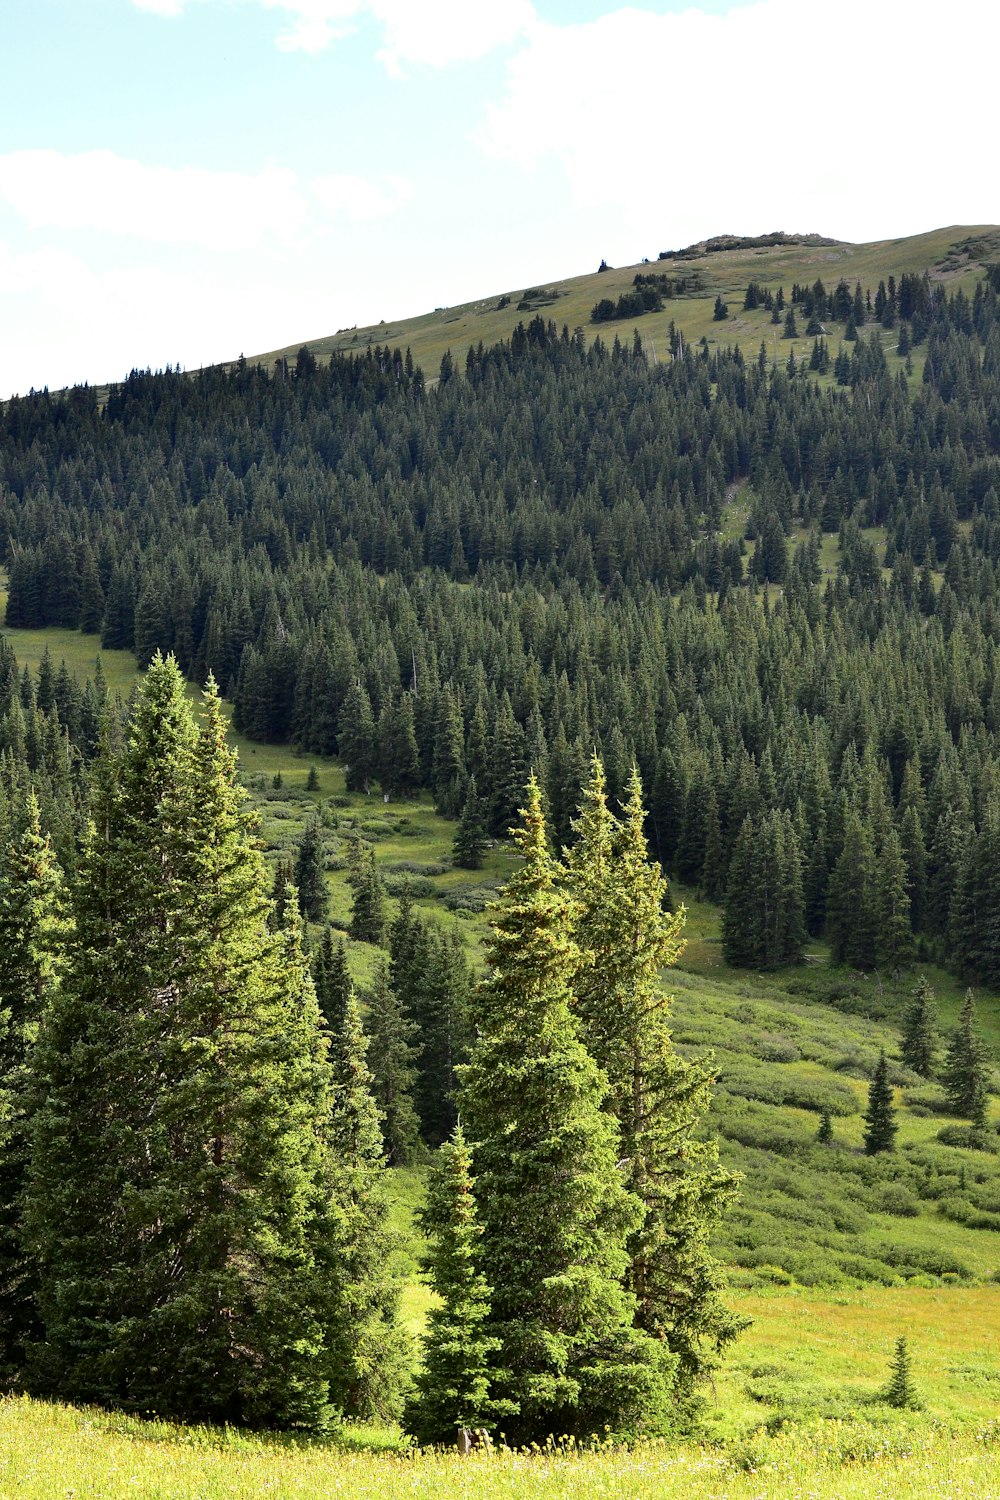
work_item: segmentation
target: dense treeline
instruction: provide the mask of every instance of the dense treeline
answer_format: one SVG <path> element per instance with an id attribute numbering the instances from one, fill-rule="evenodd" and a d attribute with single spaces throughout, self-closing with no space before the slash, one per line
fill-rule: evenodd
<path id="1" fill-rule="evenodd" d="M 90 815 L 70 878 L 59 865 L 32 789 L 18 797 L 0 856 L 0 1385 L 189 1420 L 320 1430 L 343 1415 L 398 1415 L 410 1377 L 409 1341 L 399 1318 L 385 1172 L 419 1151 L 418 1128 L 458 1170 L 457 1192 L 432 1195 L 426 1222 L 438 1245 L 432 1264 L 443 1309 L 430 1320 L 428 1356 L 406 1420 L 426 1440 L 451 1441 L 459 1423 L 497 1424 L 519 1443 L 675 1426 L 689 1410 L 697 1382 L 742 1325 L 724 1306 L 708 1237 L 735 1188 L 712 1143 L 696 1139 L 713 1080 L 708 1065 L 682 1060 L 670 1045 L 659 968 L 677 957 L 682 919 L 664 913 L 664 879 L 648 858 L 638 774 L 623 819 L 609 809 L 599 760 L 592 765 L 571 863 L 550 854 L 538 782 L 530 779 L 520 845 L 524 860 L 496 906 L 487 978 L 473 990 L 462 943 L 428 928 L 403 899 L 389 935 L 391 962 L 376 969 L 363 1020 L 342 944 L 327 929 L 309 965 L 296 889 L 282 870 L 271 888 L 214 683 L 196 714 L 176 663 L 157 654 L 127 711 L 108 706 L 90 778 Z M 456 1121 L 456 1097 L 468 1121 L 471 1155 Z"/>
<path id="2" fill-rule="evenodd" d="M 248 735 L 342 756 L 351 788 L 406 796 L 428 787 L 442 812 L 458 816 L 475 781 L 475 815 L 495 837 L 511 826 L 529 768 L 538 770 L 556 840 L 566 843 L 590 751 L 602 753 L 613 797 L 622 796 L 633 759 L 650 791 L 650 834 L 663 865 L 717 900 L 748 877 L 776 895 L 773 908 L 731 901 L 726 940 L 733 959 L 765 966 L 794 960 L 807 933 L 827 932 L 838 957 L 860 968 L 905 965 L 919 946 L 983 980 L 1000 980 L 1000 950 L 987 917 L 996 895 L 1000 710 L 1000 325 L 996 290 L 949 296 L 923 278 L 903 277 L 884 296 L 922 337 L 923 380 L 890 373 L 878 335 L 860 336 L 840 358 L 844 389 L 825 388 L 799 370 L 679 347 L 670 365 L 649 365 L 638 345 L 590 346 L 538 317 L 496 348 L 470 350 L 463 379 L 448 360 L 432 389 L 405 355 L 380 349 L 321 368 L 304 350 L 293 371 L 134 375 L 100 409 L 89 391 L 12 401 L 4 415 L 2 515 L 9 538 L 10 624 L 76 624 L 144 660 L 169 647 L 191 675 L 216 674 Z M 757 543 L 748 569 L 743 538 L 718 529 L 734 494 L 750 498 L 746 534 Z M 822 576 L 822 533 L 840 536 L 837 576 Z M 818 311 L 818 286 L 792 293 Z"/>

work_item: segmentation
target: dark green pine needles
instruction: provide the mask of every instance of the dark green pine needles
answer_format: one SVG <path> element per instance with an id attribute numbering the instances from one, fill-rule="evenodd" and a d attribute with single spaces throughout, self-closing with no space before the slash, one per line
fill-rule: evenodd
<path id="1" fill-rule="evenodd" d="M 524 862 L 503 892 L 487 947 L 491 971 L 477 998 L 479 1039 L 464 1075 L 460 1104 L 476 1163 L 483 1228 L 481 1268 L 493 1296 L 486 1332 L 498 1341 L 493 1394 L 518 1408 L 503 1424 L 507 1437 L 520 1445 L 556 1433 L 578 1434 L 629 1428 L 668 1404 L 673 1360 L 663 1343 L 634 1328 L 635 1298 L 621 1285 L 628 1266 L 627 1237 L 642 1224 L 643 1206 L 623 1185 L 618 1169 L 618 1132 L 613 1116 L 602 1108 L 608 1082 L 585 1048 L 572 1013 L 572 982 L 581 958 L 572 933 L 572 904 L 557 886 L 557 867 L 548 851 L 539 787 L 532 777 L 522 824 L 515 837 Z"/>
<path id="2" fill-rule="evenodd" d="M 197 724 L 175 663 L 156 657 L 141 688 L 120 753 L 107 747 L 97 768 L 90 827 L 71 897 L 76 929 L 64 980 L 44 1023 L 35 1059 L 35 1089 L 44 1100 L 37 1115 L 26 1214 L 27 1244 L 38 1265 L 44 1338 L 34 1349 L 35 1381 L 69 1399 L 97 1401 L 184 1418 L 266 1425 L 321 1425 L 326 1418 L 339 1299 L 332 1268 L 343 1265 L 331 1123 L 334 1083 L 292 900 L 277 931 L 269 929 L 268 882 L 213 686 Z"/>

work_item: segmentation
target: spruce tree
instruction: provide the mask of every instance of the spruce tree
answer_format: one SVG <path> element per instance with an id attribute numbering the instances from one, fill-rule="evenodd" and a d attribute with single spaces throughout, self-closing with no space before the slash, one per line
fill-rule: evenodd
<path id="1" fill-rule="evenodd" d="M 22 827 L 12 833 L 0 866 L 0 1379 L 16 1383 L 23 1379 L 28 1346 L 42 1334 L 36 1309 L 36 1273 L 22 1243 L 21 1220 L 30 1154 L 31 1117 L 38 1100 L 29 1091 L 31 1057 L 41 1018 L 52 1001 L 61 970 L 67 933 L 63 910 L 62 877 L 48 837 L 41 832 L 38 802 L 32 791 L 23 810 Z"/>
<path id="2" fill-rule="evenodd" d="M 636 1301 L 621 1285 L 629 1263 L 626 1241 L 643 1220 L 642 1204 L 622 1186 L 617 1168 L 618 1132 L 613 1116 L 601 1108 L 608 1084 L 581 1041 L 572 1011 L 573 983 L 581 958 L 572 936 L 572 905 L 557 887 L 559 870 L 548 850 L 539 786 L 533 776 L 515 841 L 523 861 L 497 902 L 487 949 L 490 972 L 476 999 L 478 1039 L 462 1079 L 461 1104 L 477 1169 L 483 1219 L 482 1272 L 494 1292 L 486 1332 L 497 1339 L 494 1391 L 518 1410 L 503 1426 L 516 1445 L 552 1435 L 626 1429 L 664 1412 L 669 1390 L 669 1365 L 652 1339 L 633 1329 Z"/>
<path id="3" fill-rule="evenodd" d="M 326 884 L 324 869 L 323 846 L 318 818 L 311 818 L 298 844 L 294 868 L 294 882 L 297 888 L 300 911 L 304 919 L 311 922 L 323 922 L 326 918 L 329 906 L 329 895 Z"/>
<path id="4" fill-rule="evenodd" d="M 829 1109 L 825 1108 L 822 1111 L 816 1137 L 818 1143 L 825 1145 L 833 1144 L 833 1130 L 832 1121 Z"/>
<path id="5" fill-rule="evenodd" d="M 331 1397 L 338 1408 L 355 1417 L 398 1416 L 399 1396 L 404 1383 L 406 1346 L 396 1322 L 400 1288 L 390 1260 L 395 1241 L 388 1224 L 389 1200 L 383 1141 L 372 1075 L 367 1062 L 368 1045 L 342 939 L 335 945 L 328 927 L 316 962 L 318 997 L 328 1033 L 332 1088 L 328 1135 L 334 1170 L 333 1196 L 338 1208 L 338 1244 L 332 1279 L 337 1309 L 328 1354 Z"/>
<path id="6" fill-rule="evenodd" d="M 868 1101 L 865 1117 L 864 1146 L 866 1154 L 872 1155 L 893 1150 L 897 1128 L 886 1055 L 882 1050 L 870 1083 Z"/>
<path id="7" fill-rule="evenodd" d="M 958 1025 L 950 1040 L 942 1075 L 942 1080 L 951 1106 L 955 1113 L 971 1121 L 974 1126 L 981 1128 L 985 1123 L 988 1098 L 988 1073 L 985 1050 L 975 1028 L 975 1000 L 970 988 L 965 995 Z"/>
<path id="8" fill-rule="evenodd" d="M 490 1290 L 479 1267 L 481 1230 L 477 1212 L 471 1156 L 462 1129 L 457 1126 L 450 1140 L 440 1146 L 430 1173 L 427 1200 L 417 1219 L 431 1245 L 422 1265 L 440 1302 L 428 1314 L 422 1366 L 414 1382 L 415 1389 L 404 1418 L 406 1427 L 422 1444 L 454 1443 L 457 1428 L 491 1428 L 504 1411 L 490 1396 L 491 1361 L 501 1342 L 484 1329 L 490 1314 Z"/>
<path id="9" fill-rule="evenodd" d="M 35 1378 L 68 1399 L 99 1401 L 190 1419 L 269 1425 L 322 1425 L 328 1410 L 327 1354 L 333 1313 L 328 1275 L 337 1256 L 331 1161 L 323 1129 L 330 1107 L 330 1076 L 293 904 L 279 932 L 269 930 L 268 883 L 217 696 L 210 687 L 200 732 L 174 661 L 155 657 L 136 699 L 122 753 L 106 753 L 98 772 L 91 825 L 72 895 L 75 935 L 64 982 L 48 1012 L 35 1053 L 34 1088 L 43 1101 L 36 1116 L 26 1212 L 28 1244 L 38 1263 L 44 1341 L 37 1350 Z"/>
<path id="10" fill-rule="evenodd" d="M 936 1046 L 936 1029 L 934 1011 L 934 993 L 925 977 L 921 975 L 903 1018 L 902 1058 L 906 1065 L 921 1076 L 928 1079 L 933 1075 Z"/>
<path id="11" fill-rule="evenodd" d="M 385 1152 L 391 1166 L 405 1166 L 417 1159 L 420 1153 L 418 1122 L 413 1103 L 413 1086 L 416 1073 L 416 1049 L 413 1043 L 415 1027 L 390 983 L 389 966 L 383 959 L 376 965 L 372 985 L 364 991 L 369 1064 L 373 1080 L 373 1093 L 380 1112 Z"/>
<path id="12" fill-rule="evenodd" d="M 636 1298 L 636 1325 L 664 1342 L 678 1361 L 674 1397 L 688 1398 L 695 1382 L 713 1363 L 712 1353 L 733 1339 L 741 1326 L 721 1301 L 721 1272 L 710 1250 L 710 1234 L 736 1186 L 720 1166 L 715 1143 L 696 1140 L 697 1129 L 709 1102 L 712 1079 L 710 1060 L 687 1062 L 673 1051 L 668 1026 L 670 1000 L 659 979 L 662 967 L 675 963 L 683 947 L 684 912 L 666 912 L 666 881 L 648 854 L 641 780 L 633 766 L 621 819 L 608 808 L 602 763 L 595 756 L 575 829 L 578 839 L 566 855 L 569 889 L 575 904 L 574 935 L 585 958 L 573 983 L 586 1043 L 611 1084 L 606 1103 L 619 1124 L 626 1185 L 642 1204 L 645 1217 L 628 1242 L 630 1261 L 624 1283 Z"/>
<path id="13" fill-rule="evenodd" d="M 910 900 L 908 890 L 908 874 L 899 837 L 891 825 L 886 831 L 875 869 L 874 895 L 876 919 L 876 961 L 879 967 L 891 970 L 907 967 L 913 958 L 913 938 L 910 915 Z"/>
<path id="14" fill-rule="evenodd" d="M 384 943 L 386 934 L 385 886 L 377 866 L 373 848 L 363 849 L 359 840 L 355 838 L 351 844 L 348 880 L 352 891 L 352 909 L 349 932 L 352 939 L 380 946 Z"/>
<path id="15" fill-rule="evenodd" d="M 486 830 L 485 808 L 478 795 L 475 777 L 471 777 L 462 810 L 461 819 L 455 834 L 453 845 L 453 862 L 459 868 L 477 870 L 482 867 L 489 842 Z"/>
<path id="16" fill-rule="evenodd" d="M 901 1335 L 896 1341 L 890 1365 L 890 1377 L 882 1393 L 882 1401 L 895 1408 L 917 1410 L 921 1405 L 912 1379 L 910 1358 L 906 1338 Z"/>

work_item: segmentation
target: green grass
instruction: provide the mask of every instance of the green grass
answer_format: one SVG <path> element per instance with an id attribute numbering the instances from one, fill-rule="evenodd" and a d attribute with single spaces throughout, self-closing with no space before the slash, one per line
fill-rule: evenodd
<path id="1" fill-rule="evenodd" d="M 326 1500 L 470 1500 L 717 1500 L 946 1500 L 986 1500 L 1000 1488 L 1000 1432 L 996 1424 L 979 1423 L 956 1433 L 910 1416 L 853 1425 L 831 1420 L 771 1433 L 759 1431 L 725 1446 L 648 1443 L 629 1450 L 609 1445 L 525 1455 L 502 1451 L 463 1459 L 448 1453 L 405 1454 L 391 1451 L 392 1435 L 372 1429 L 323 1443 L 284 1441 L 235 1432 L 185 1428 L 22 1400 L 0 1402 L 0 1495 L 26 1500 L 68 1500 L 72 1497 L 156 1500 Z"/>
<path id="2" fill-rule="evenodd" d="M 820 276 L 830 290 L 842 276 L 852 287 L 857 280 L 874 292 L 880 279 L 929 269 L 951 289 L 960 286 L 970 289 L 980 271 L 979 263 L 954 255 L 953 246 L 973 234 L 995 232 L 995 226 L 951 226 L 915 236 L 858 245 L 789 246 L 715 254 L 679 264 L 632 265 L 580 275 L 547 285 L 559 293 L 553 304 L 539 308 L 541 315 L 571 329 L 582 327 L 588 342 L 598 335 L 609 344 L 616 335 L 630 341 L 636 326 L 647 349 L 661 361 L 669 357 L 668 330 L 672 319 L 691 343 L 706 337 L 710 346 L 738 344 L 747 355 L 756 355 L 763 338 L 770 356 L 785 361 L 791 348 L 800 360 L 811 352 L 812 338 L 785 340 L 764 309 L 744 314 L 741 300 L 751 278 L 771 287 L 784 286 L 787 295 L 793 282 L 812 283 Z M 475 301 L 400 320 L 349 329 L 308 339 L 309 348 L 322 359 L 334 352 L 362 351 L 373 344 L 410 347 L 415 361 L 434 379 L 444 352 L 450 348 L 460 369 L 470 345 L 508 339 L 517 323 L 534 315 L 516 309 L 524 288 L 506 288 L 510 305 L 499 310 L 500 290 Z M 706 287 L 699 296 L 667 300 L 662 312 L 597 326 L 589 322 L 592 306 L 603 297 L 616 298 L 631 287 L 636 271 L 679 271 L 701 269 Z M 299 344 L 252 357 L 269 368 L 277 357 L 294 358 Z M 718 291 L 729 302 L 730 318 L 720 324 L 713 321 L 714 300 Z M 904 364 L 895 354 L 897 334 L 882 332 L 893 371 Z M 650 246 L 645 251 L 654 258 L 661 246 Z M 918 350 L 915 359 L 917 376 L 923 363 Z"/>

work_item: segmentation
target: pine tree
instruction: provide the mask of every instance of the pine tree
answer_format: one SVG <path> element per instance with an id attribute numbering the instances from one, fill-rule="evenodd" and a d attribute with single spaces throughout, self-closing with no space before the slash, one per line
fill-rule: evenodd
<path id="1" fill-rule="evenodd" d="M 847 821 L 843 850 L 830 878 L 827 901 L 828 928 L 835 960 L 866 971 L 872 969 L 876 962 L 878 937 L 875 901 L 875 861 L 871 835 L 853 811 Z"/>
<path id="2" fill-rule="evenodd" d="M 461 819 L 453 840 L 453 863 L 460 868 L 474 870 L 482 869 L 485 853 L 489 844 L 486 829 L 485 807 L 478 795 L 475 777 L 471 777 L 462 810 Z"/>
<path id="3" fill-rule="evenodd" d="M 294 868 L 294 880 L 298 893 L 299 906 L 304 919 L 316 923 L 325 921 L 329 907 L 329 895 L 326 884 L 324 869 L 323 845 L 318 818 L 311 818 L 298 844 Z"/>
<path id="4" fill-rule="evenodd" d="M 388 965 L 382 960 L 376 966 L 372 985 L 363 993 L 367 1012 L 366 1030 L 369 1044 L 369 1065 L 373 1079 L 373 1093 L 380 1112 L 385 1152 L 390 1166 L 410 1165 L 420 1154 L 418 1122 L 413 1103 L 412 1091 L 416 1072 L 416 1049 L 413 1044 L 415 1028 L 391 985 Z"/>
<path id="5" fill-rule="evenodd" d="M 904 861 L 899 836 L 891 825 L 886 831 L 875 869 L 876 961 L 879 967 L 891 970 L 907 967 L 913 958 L 913 937 L 911 924 L 907 869 Z"/>
<path id="6" fill-rule="evenodd" d="M 490 1396 L 491 1360 L 501 1341 L 484 1330 L 490 1313 L 490 1290 L 479 1268 L 481 1228 L 477 1216 L 471 1155 L 460 1126 L 440 1148 L 431 1171 L 426 1203 L 419 1215 L 419 1224 L 431 1245 L 423 1266 L 440 1301 L 428 1315 L 423 1361 L 404 1420 L 407 1429 L 423 1444 L 453 1443 L 458 1428 L 491 1428 L 504 1411 Z"/>
<path id="7" fill-rule="evenodd" d="M 824 1108 L 821 1113 L 821 1117 L 816 1136 L 817 1142 L 824 1145 L 832 1144 L 834 1138 L 833 1131 L 832 1121 L 829 1108 Z"/>
<path id="8" fill-rule="evenodd" d="M 346 694 L 341 712 L 338 730 L 338 749 L 346 768 L 346 787 L 348 791 L 369 793 L 378 771 L 378 737 L 370 699 L 362 683 L 354 681 Z"/>
<path id="9" fill-rule="evenodd" d="M 342 939 L 335 945 L 328 927 L 316 960 L 317 994 L 329 1037 L 332 1095 L 328 1135 L 334 1167 L 334 1198 L 338 1206 L 338 1252 L 332 1277 L 337 1311 L 329 1355 L 331 1397 L 338 1408 L 354 1417 L 398 1416 L 400 1393 L 404 1382 L 406 1346 L 396 1322 L 400 1287 L 390 1261 L 395 1241 L 388 1224 L 389 1196 L 379 1112 L 374 1097 L 374 1081 L 367 1062 L 368 1045 Z"/>
<path id="10" fill-rule="evenodd" d="M 872 1155 L 893 1150 L 897 1128 L 886 1055 L 882 1050 L 870 1083 L 868 1103 L 865 1116 L 864 1146 L 866 1154 Z"/>
<path id="11" fill-rule="evenodd" d="M 41 1018 L 52 1000 L 59 977 L 67 934 L 63 911 L 62 878 L 48 837 L 41 832 L 38 800 L 31 792 L 24 807 L 22 827 L 11 835 L 0 869 L 0 1378 L 16 1383 L 23 1379 L 28 1345 L 42 1335 L 36 1308 L 36 1275 L 22 1243 L 21 1219 L 30 1153 L 31 1116 L 38 1101 L 29 1092 L 30 1061 Z"/>
<path id="12" fill-rule="evenodd" d="M 352 890 L 352 909 L 349 932 L 352 939 L 381 946 L 386 939 L 385 891 L 384 884 L 376 863 L 374 849 L 363 850 L 359 840 L 355 839 L 351 843 L 348 881 Z"/>
<path id="13" fill-rule="evenodd" d="M 139 690 L 122 753 L 106 752 L 97 777 L 91 826 L 72 893 L 76 933 L 64 982 L 45 1020 L 35 1055 L 34 1088 L 44 1099 L 36 1117 L 26 1211 L 27 1242 L 38 1263 L 45 1340 L 37 1351 L 36 1379 L 69 1399 L 99 1401 L 191 1419 L 274 1425 L 323 1423 L 328 1407 L 326 1368 L 332 1309 L 328 1280 L 336 1249 L 329 1151 L 322 1133 L 330 1102 L 330 1077 L 293 905 L 280 932 L 269 930 L 268 884 L 217 696 L 211 688 L 199 732 L 175 663 L 155 658 Z"/>
<path id="14" fill-rule="evenodd" d="M 499 1340 L 493 1389 L 499 1398 L 516 1404 L 517 1414 L 504 1424 L 507 1436 L 518 1445 L 557 1434 L 628 1428 L 664 1410 L 670 1385 L 665 1360 L 648 1337 L 632 1329 L 636 1301 L 620 1285 L 629 1263 L 626 1241 L 643 1219 L 642 1205 L 622 1187 L 617 1170 L 618 1133 L 612 1116 L 600 1108 L 608 1084 L 580 1040 L 572 1012 L 573 981 L 581 959 L 571 931 L 572 906 L 557 888 L 558 868 L 548 851 L 539 787 L 532 776 L 522 823 L 514 836 L 523 861 L 500 897 L 487 947 L 490 972 L 477 997 L 478 1039 L 463 1077 L 461 1102 L 477 1167 L 483 1225 L 481 1269 L 494 1294 L 486 1332 Z"/>
<path id="15" fill-rule="evenodd" d="M 973 991 L 968 989 L 965 996 L 958 1025 L 949 1042 L 942 1078 L 949 1102 L 954 1112 L 971 1121 L 974 1126 L 981 1128 L 985 1123 L 988 1094 L 988 1073 L 984 1047 L 975 1029 L 975 1002 Z"/>
<path id="16" fill-rule="evenodd" d="M 921 1076 L 928 1079 L 933 1076 L 936 1047 L 936 1031 L 934 1011 L 934 993 L 925 977 L 921 975 L 903 1018 L 902 1058 L 906 1065 Z"/>
<path id="17" fill-rule="evenodd" d="M 900 1336 L 896 1341 L 893 1355 L 890 1364 L 890 1377 L 882 1393 L 882 1401 L 895 1408 L 917 1410 L 921 1405 L 912 1380 L 910 1359 L 906 1337 Z"/>
<path id="18" fill-rule="evenodd" d="M 696 1131 L 710 1100 L 711 1061 L 686 1062 L 672 1048 L 668 1026 L 670 1000 L 659 981 L 662 967 L 675 963 L 683 947 L 684 910 L 672 915 L 665 910 L 666 883 L 658 866 L 650 863 L 644 830 L 646 816 L 638 772 L 633 766 L 622 818 L 615 817 L 608 808 L 602 764 L 595 756 L 575 829 L 579 837 L 566 856 L 569 889 L 575 904 L 574 937 L 587 958 L 573 982 L 586 1043 L 611 1084 L 606 1103 L 619 1124 L 626 1185 L 643 1205 L 644 1219 L 629 1239 L 630 1261 L 624 1283 L 636 1298 L 636 1325 L 664 1343 L 678 1361 L 674 1398 L 688 1399 L 697 1378 L 711 1368 L 713 1355 L 737 1335 L 741 1324 L 721 1303 L 721 1273 L 710 1250 L 710 1235 L 736 1184 L 720 1166 L 715 1143 L 696 1140 Z"/>

